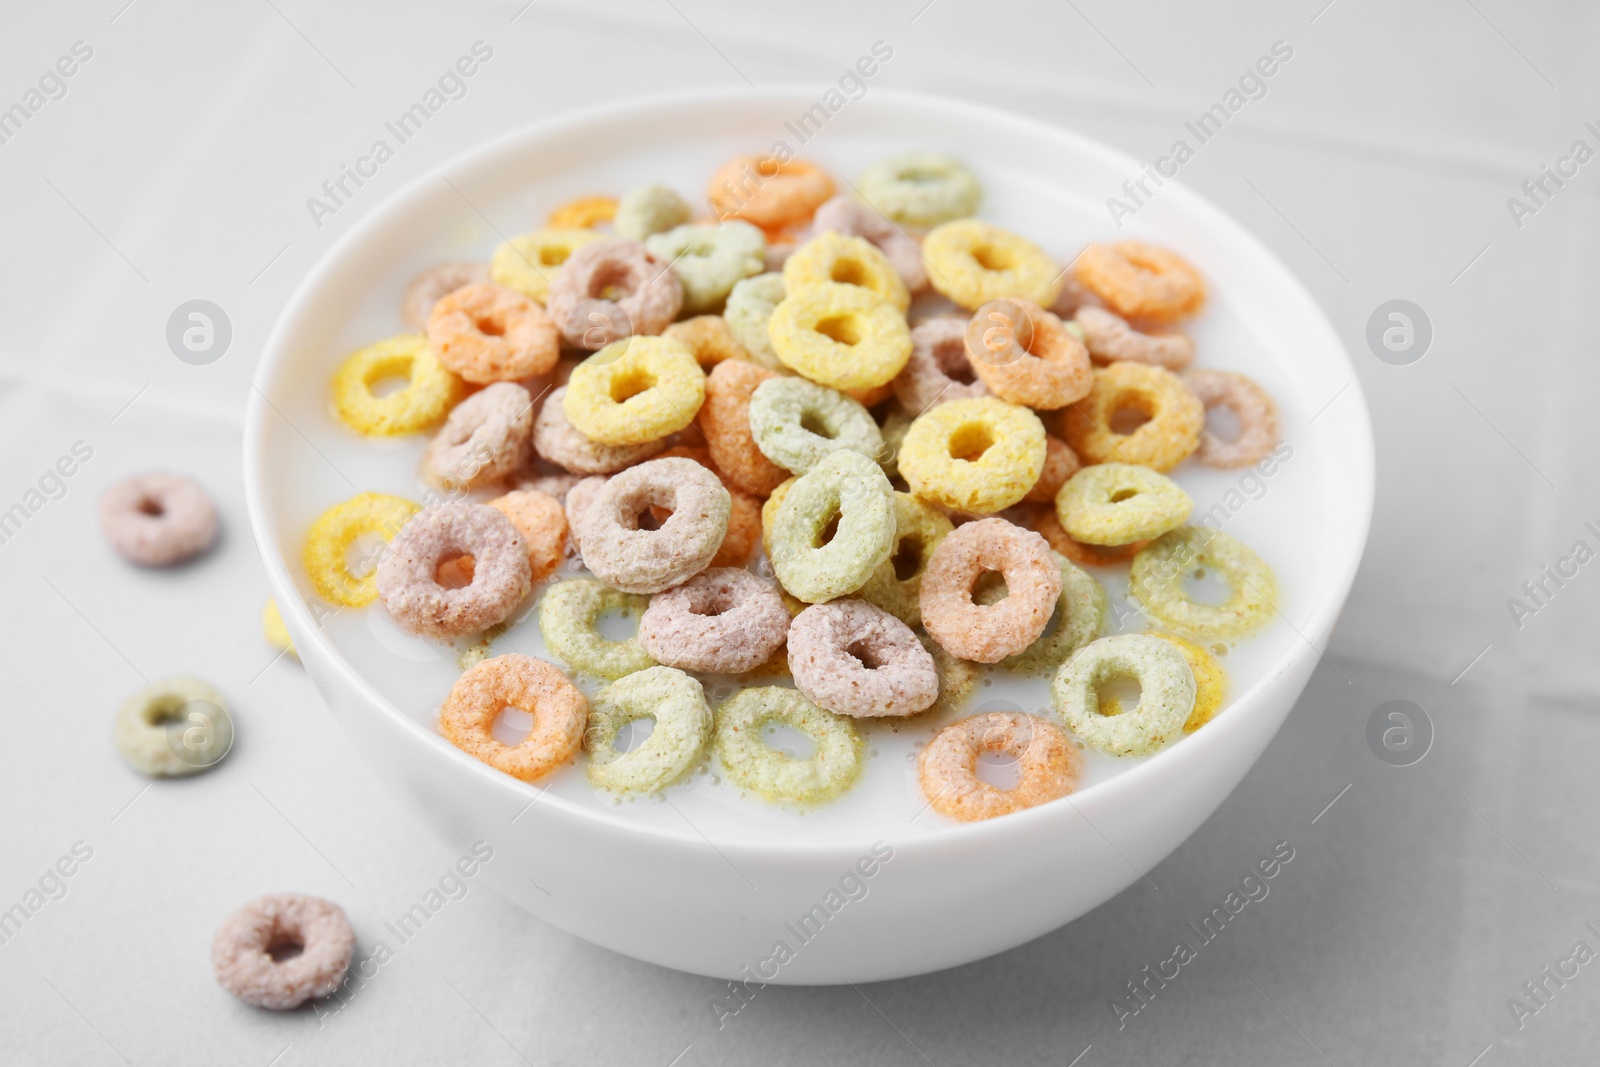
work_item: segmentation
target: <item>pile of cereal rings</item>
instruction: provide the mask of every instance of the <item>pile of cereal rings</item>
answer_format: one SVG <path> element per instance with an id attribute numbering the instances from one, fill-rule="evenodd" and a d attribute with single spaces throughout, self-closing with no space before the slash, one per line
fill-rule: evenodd
<path id="1" fill-rule="evenodd" d="M 835 800 L 861 780 L 872 728 L 926 729 L 915 771 L 928 806 L 955 821 L 989 819 L 1069 795 L 1082 778 L 1084 746 L 1117 757 L 1147 756 L 1203 725 L 1224 707 L 1227 678 L 1214 653 L 1270 622 L 1278 595 L 1272 568 L 1237 538 L 1189 521 L 1194 502 L 1170 474 L 1184 462 L 1229 469 L 1269 462 L 1280 442 L 1273 399 L 1244 375 L 1193 367 L 1196 344 L 1181 328 L 1207 301 L 1201 274 L 1176 252 L 1133 240 L 1087 246 L 1066 267 L 1029 239 L 976 218 L 984 190 L 958 159 L 918 152 L 875 163 L 842 195 L 827 172 L 803 160 L 740 156 L 714 172 L 702 212 L 664 184 L 587 197 L 555 209 L 545 228 L 505 241 L 487 262 L 444 262 L 414 280 L 400 304 L 407 331 L 348 355 L 331 379 L 332 408 L 351 432 L 374 438 L 427 433 L 418 502 L 368 491 L 330 507 L 308 530 L 302 559 L 314 594 L 341 609 L 380 605 L 404 632 L 465 647 L 460 677 L 441 701 L 438 729 L 462 751 L 523 782 L 547 778 L 581 758 L 592 787 L 618 797 L 656 795 L 713 765 L 751 800 L 798 809 Z M 1049 709 L 963 714 L 984 668 L 1050 678 Z M 1117 634 L 1098 571 L 1125 562 L 1143 622 Z M 494 638 L 532 612 L 553 663 L 516 653 L 488 656 Z M 507 706 L 529 713 L 533 726 L 515 745 L 496 738 L 495 722 Z M 985 753 L 1016 761 L 1017 784 L 1003 789 L 978 776 Z M 1192 598 L 1184 582 L 1199 571 L 1218 576 L 1229 590 L 1221 604 Z M 781 724 L 815 743 L 806 759 L 780 752 L 764 732 Z M 621 612 L 638 620 L 625 640 L 603 635 L 601 617 Z M 1239 426 L 1230 438 L 1207 429 L 1207 411 L 1222 408 Z M 649 737 L 630 748 L 619 739 L 639 719 L 654 720 Z M 1125 709 L 1105 689 L 1137 681 L 1138 703 Z M 355 568 L 348 555 L 361 540 L 383 546 Z"/>

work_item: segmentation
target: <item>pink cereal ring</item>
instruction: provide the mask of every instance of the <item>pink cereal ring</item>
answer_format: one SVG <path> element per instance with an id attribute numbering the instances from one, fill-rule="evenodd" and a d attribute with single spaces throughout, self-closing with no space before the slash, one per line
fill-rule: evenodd
<path id="1" fill-rule="evenodd" d="M 733 498 L 714 473 L 690 458 L 674 457 L 647 461 L 609 479 L 582 515 L 578 527 L 584 564 L 603 582 L 625 593 L 656 593 L 686 581 L 709 566 L 726 536 Z M 654 506 L 671 512 L 657 529 L 641 528 L 640 518 Z"/>
<path id="2" fill-rule="evenodd" d="M 797 688 L 812 702 L 829 711 L 853 717 L 907 716 L 929 708 L 938 697 L 939 684 L 934 659 L 904 622 L 880 608 L 859 599 L 842 599 L 807 607 L 791 623 L 788 635 L 788 661 Z"/>
<path id="3" fill-rule="evenodd" d="M 920 248 L 913 240 L 872 207 L 841 193 L 818 207 L 813 220 L 813 231 L 831 231 L 864 239 L 881 250 L 900 277 L 908 292 L 914 295 L 927 288 L 929 283 Z"/>
<path id="4" fill-rule="evenodd" d="M 1176 371 L 1185 367 L 1193 360 L 1195 348 L 1192 340 L 1182 332 L 1144 333 L 1136 330 L 1125 320 L 1104 308 L 1086 306 L 1078 309 L 1075 319 L 1084 332 L 1084 342 L 1094 362 L 1104 364 L 1119 361 L 1129 361 L 1156 365 Z"/>
<path id="5" fill-rule="evenodd" d="M 1057 494 L 1066 481 L 1082 467 L 1081 460 L 1073 449 L 1056 435 L 1046 433 L 1046 460 L 1038 482 L 1023 498 L 1025 502 L 1053 504 Z"/>
<path id="6" fill-rule="evenodd" d="M 919 759 L 920 785 L 931 806 L 943 815 L 961 821 L 976 821 L 1008 814 L 1072 794 L 1082 774 L 1083 760 L 1068 734 L 1049 720 L 1019 712 L 989 712 L 961 720 L 940 731 L 924 749 Z M 979 755 L 992 752 L 1008 754 L 1017 762 L 1021 780 L 1012 788 L 1006 791 L 980 780 L 975 773 Z"/>
<path id="7" fill-rule="evenodd" d="M 621 237 L 592 241 L 576 249 L 560 267 L 550 285 L 545 307 L 567 341 L 577 348 L 593 351 L 631 335 L 658 335 L 676 319 L 684 298 L 681 282 L 668 263 L 653 255 L 642 243 Z"/>
<path id="8" fill-rule="evenodd" d="M 471 284 L 446 294 L 435 302 L 427 326 L 428 340 L 441 364 L 470 383 L 483 384 L 495 381 L 524 379 L 549 373 L 558 360 L 560 336 L 555 324 L 542 307 L 518 291 L 494 284 Z"/>
<path id="9" fill-rule="evenodd" d="M 608 445 L 592 440 L 571 424 L 564 411 L 564 399 L 567 387 L 563 384 L 548 395 L 540 407 L 534 422 L 533 445 L 537 455 L 577 475 L 611 474 L 663 450 L 666 442 L 662 439 L 631 445 Z"/>
<path id="10" fill-rule="evenodd" d="M 941 403 L 952 400 L 978 398 L 992 395 L 988 386 L 975 376 L 966 351 L 967 320 L 955 318 L 932 318 L 923 321 L 911 330 L 912 350 L 906 365 L 892 383 L 896 397 L 906 412 L 914 417 Z"/>
<path id="11" fill-rule="evenodd" d="M 512 474 L 526 463 L 534 418 L 532 397 L 523 386 L 510 382 L 495 382 L 455 406 L 441 429 L 425 448 L 420 467 L 421 478 L 432 486 L 451 492 L 477 488 Z"/>
<path id="12" fill-rule="evenodd" d="M 152 472 L 131 476 L 108 487 L 100 501 L 101 531 L 116 552 L 129 562 L 148 567 L 164 567 L 184 562 L 207 550 L 217 540 L 219 514 L 204 488 L 188 477 L 164 472 Z"/>
<path id="13" fill-rule="evenodd" d="M 419 275 L 408 285 L 402 300 L 402 319 L 408 328 L 417 332 L 425 332 L 433 307 L 440 298 L 467 285 L 491 283 L 492 278 L 489 264 L 474 262 L 447 262 L 428 269 Z"/>
<path id="14" fill-rule="evenodd" d="M 1270 395 L 1257 383 L 1242 374 L 1212 370 L 1192 370 L 1183 375 L 1183 383 L 1201 400 L 1208 412 L 1217 406 L 1232 412 L 1240 430 L 1235 440 L 1225 440 L 1206 427 L 1202 429 L 1199 446 L 1194 454 L 1198 461 L 1210 467 L 1229 469 L 1255 464 L 1273 450 L 1278 442 L 1278 425 L 1275 405 Z"/>
<path id="15" fill-rule="evenodd" d="M 1024 650 L 1042 634 L 1055 609 L 1061 590 L 1060 568 L 1052 557 L 1048 542 L 1040 535 L 995 517 L 964 523 L 944 538 L 928 560 L 922 580 L 920 599 L 924 628 L 943 648 L 957 658 L 992 664 Z M 993 605 L 977 605 L 972 596 L 979 577 L 990 570 L 1002 574 L 1008 594 Z"/>
<path id="16" fill-rule="evenodd" d="M 345 977 L 354 952 L 355 936 L 343 909 L 329 901 L 304 894 L 276 893 L 253 899 L 227 916 L 216 930 L 210 951 L 216 981 L 237 999 L 257 1007 L 278 1010 L 294 1009 L 308 1000 L 333 994 Z"/>
<path id="17" fill-rule="evenodd" d="M 683 584 L 655 595 L 641 618 L 637 633 L 647 652 L 660 663 L 681 669 L 729 674 L 746 673 L 768 660 L 783 644 L 790 627 L 790 618 L 777 586 L 742 568 L 709 568 Z"/>
<path id="18" fill-rule="evenodd" d="M 385 607 L 403 631 L 439 639 L 480 632 L 504 621 L 529 593 L 532 583 L 527 544 L 510 519 L 492 506 L 453 500 L 418 512 L 395 536 L 377 570 L 376 585 Z M 445 588 L 438 580 L 440 566 L 465 555 L 473 558 L 471 583 L 461 588 Z"/>

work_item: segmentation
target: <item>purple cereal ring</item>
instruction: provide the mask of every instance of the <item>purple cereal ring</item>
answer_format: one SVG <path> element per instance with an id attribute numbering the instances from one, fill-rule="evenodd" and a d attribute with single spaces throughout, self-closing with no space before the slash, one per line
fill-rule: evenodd
<path id="1" fill-rule="evenodd" d="M 966 320 L 951 318 L 929 318 L 911 329 L 912 351 L 906 365 L 891 383 L 903 409 L 914 417 L 941 403 L 952 400 L 980 398 L 992 395 L 988 386 L 975 376 L 965 346 Z"/>
<path id="2" fill-rule="evenodd" d="M 467 398 L 452 410 L 448 419 L 424 451 L 419 472 L 424 481 L 449 493 L 477 488 L 506 476 L 523 466 L 528 457 L 529 440 L 534 419 L 532 397 L 523 386 L 510 382 L 496 382 Z"/>
<path id="3" fill-rule="evenodd" d="M 1105 364 L 1120 361 L 1130 361 L 1160 366 L 1177 372 L 1192 362 L 1195 352 L 1194 342 L 1182 332 L 1143 333 L 1135 329 L 1125 320 L 1104 308 L 1087 306 L 1077 309 L 1076 321 L 1083 332 L 1085 345 L 1096 364 Z"/>
<path id="4" fill-rule="evenodd" d="M 211 953 L 213 970 L 218 983 L 233 996 L 253 1006 L 275 1010 L 292 1010 L 308 1000 L 333 994 L 343 980 L 354 953 L 355 937 L 344 911 L 332 902 L 305 894 L 277 893 L 255 898 L 228 915 L 214 933 Z"/>
<path id="5" fill-rule="evenodd" d="M 567 387 L 563 385 L 550 393 L 545 399 L 534 422 L 533 445 L 538 456 L 573 473 L 581 475 L 610 474 L 632 465 L 662 450 L 667 445 L 663 439 L 631 445 L 606 445 L 590 439 L 570 423 L 565 414 L 563 402 Z"/>
<path id="6" fill-rule="evenodd" d="M 425 334 L 434 304 L 441 298 L 458 289 L 470 285 L 492 283 L 490 264 L 475 262 L 446 262 L 425 270 L 410 282 L 402 298 L 401 316 L 408 329 Z"/>
<path id="7" fill-rule="evenodd" d="M 1051 306 L 1049 310 L 1064 321 L 1069 321 L 1075 318 L 1081 308 L 1103 308 L 1104 304 L 1097 296 L 1069 273 L 1062 281 L 1062 288 L 1056 300 Z"/>
<path id="8" fill-rule="evenodd" d="M 744 569 L 725 567 L 706 570 L 681 585 L 654 595 L 642 617 L 637 631 L 646 651 L 659 663 L 685 670 L 738 674 L 751 670 L 768 660 L 784 642 L 791 620 L 777 586 Z"/>
<path id="9" fill-rule="evenodd" d="M 656 335 L 673 322 L 683 304 L 683 286 L 669 264 L 652 254 L 642 243 L 620 237 L 589 242 L 576 249 L 560 267 L 550 285 L 545 307 L 570 344 L 592 352 L 629 335 Z"/>
<path id="10" fill-rule="evenodd" d="M 682 583 L 709 566 L 726 535 L 733 499 L 716 475 L 692 459 L 673 457 L 648 461 L 612 477 L 600 490 L 579 523 L 583 560 L 598 579 L 619 590 L 632 593 L 655 593 Z M 640 517 L 654 506 L 671 512 L 656 530 L 641 528 Z"/>
<path id="11" fill-rule="evenodd" d="M 564 501 L 564 505 L 569 531 L 569 537 L 575 552 L 581 561 L 582 550 L 580 536 L 581 521 L 608 479 L 602 476 L 591 476 L 578 481 L 567 491 Z"/>
<path id="12" fill-rule="evenodd" d="M 505 620 L 533 587 L 526 542 L 505 514 L 487 505 L 455 500 L 420 511 L 396 534 L 376 572 L 378 594 L 395 622 L 408 633 L 436 638 L 451 638 L 482 631 Z M 469 555 L 473 561 L 471 584 L 458 588 L 445 588 L 437 579 L 441 564 Z"/>
<path id="13" fill-rule="evenodd" d="M 215 542 L 218 531 L 218 511 L 200 484 L 187 477 L 164 472 L 151 472 L 132 476 L 110 486 L 100 498 L 101 531 L 116 552 L 129 562 L 148 567 L 164 567 L 181 563 L 204 552 Z"/>
<path id="14" fill-rule="evenodd" d="M 1278 442 L 1278 428 L 1276 408 L 1271 396 L 1258 384 L 1243 374 L 1197 368 L 1183 375 L 1183 382 L 1205 406 L 1207 411 L 1217 407 L 1225 408 L 1232 413 L 1238 424 L 1238 435 L 1228 441 L 1207 428 L 1202 428 L 1199 445 L 1194 455 L 1199 462 L 1209 467 L 1230 469 L 1248 466 L 1259 461 L 1275 448 Z"/>
<path id="15" fill-rule="evenodd" d="M 542 474 L 529 472 L 509 479 L 506 484 L 507 490 L 531 491 L 540 492 L 564 503 L 568 492 L 577 484 L 583 480 L 583 476 L 569 473 Z"/>
<path id="16" fill-rule="evenodd" d="M 933 658 L 903 621 L 873 605 L 854 598 L 809 606 L 793 619 L 788 635 L 788 661 L 797 688 L 814 703 L 826 710 L 853 717 L 907 716 L 929 708 L 938 697 L 938 677 Z"/>
<path id="17" fill-rule="evenodd" d="M 819 232 L 831 230 L 849 236 L 859 237 L 879 248 L 894 268 L 908 291 L 913 295 L 927 288 L 928 278 L 919 246 L 875 209 L 842 194 L 828 201 L 818 208 L 813 219 L 813 230 Z"/>

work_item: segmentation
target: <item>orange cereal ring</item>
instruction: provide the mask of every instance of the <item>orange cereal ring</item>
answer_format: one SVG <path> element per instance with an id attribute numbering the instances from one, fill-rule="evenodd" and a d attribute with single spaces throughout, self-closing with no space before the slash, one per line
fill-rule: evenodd
<path id="1" fill-rule="evenodd" d="M 1089 352 L 1078 338 L 1068 331 L 1059 318 L 1028 300 L 1006 298 L 990 301 L 979 308 L 966 327 L 967 356 L 978 378 L 996 395 L 1005 400 L 1040 410 L 1057 410 L 1085 397 L 1093 384 Z"/>
<path id="2" fill-rule="evenodd" d="M 927 744 L 919 758 L 920 785 L 930 804 L 939 813 L 966 823 L 1008 814 L 1072 794 L 1081 777 L 1084 763 L 1067 733 L 1049 720 L 1019 712 L 991 712 L 966 718 L 943 729 Z M 1008 791 L 979 780 L 976 773 L 977 759 L 985 752 L 1005 752 L 1019 764 L 1020 781 Z"/>
<path id="3" fill-rule="evenodd" d="M 684 344 L 693 354 L 701 367 L 708 370 L 727 360 L 750 360 L 750 354 L 733 336 L 721 315 L 699 315 L 670 325 L 661 331 L 661 335 Z"/>
<path id="4" fill-rule="evenodd" d="M 493 284 L 476 284 L 458 289 L 437 300 L 429 318 L 428 339 L 441 364 L 467 381 L 478 384 L 522 379 L 547 374 L 555 367 L 559 354 L 560 332 L 542 307 L 517 291 Z"/>
<path id="5" fill-rule="evenodd" d="M 1205 422 L 1205 406 L 1175 374 L 1162 368 L 1138 363 L 1121 362 L 1093 370 L 1093 386 L 1088 396 L 1066 409 L 1062 436 L 1088 464 L 1119 462 L 1150 467 L 1164 474 L 1197 449 Z M 1116 428 L 1122 411 L 1144 416 L 1147 420 L 1127 434 Z"/>
<path id="6" fill-rule="evenodd" d="M 1061 591 L 1061 571 L 1043 537 L 998 518 L 987 518 L 963 524 L 942 539 L 928 559 L 921 584 L 920 599 L 923 627 L 947 651 L 958 658 L 992 664 L 1023 651 L 1041 636 L 1053 613 Z M 1008 595 L 991 606 L 974 602 L 974 590 L 979 578 L 988 571 L 998 571 L 1004 578 Z"/>
<path id="7" fill-rule="evenodd" d="M 505 515 L 526 541 L 532 581 L 538 583 L 553 574 L 563 559 L 568 530 L 568 525 L 562 503 L 544 493 L 531 490 L 516 490 L 489 501 L 489 505 Z"/>
<path id="8" fill-rule="evenodd" d="M 587 724 L 588 701 L 560 670 L 545 661 L 514 654 L 487 659 L 470 668 L 455 682 L 441 709 L 439 725 L 446 738 L 463 751 L 500 771 L 527 782 L 538 780 L 573 758 L 580 744 Z M 527 737 L 514 746 L 507 746 L 493 737 L 492 729 L 501 712 L 511 706 L 534 716 L 534 725 Z"/>
<path id="9" fill-rule="evenodd" d="M 730 160 L 712 176 L 708 188 L 708 201 L 719 219 L 736 218 L 750 222 L 769 232 L 781 235 L 784 230 L 806 224 L 820 205 L 833 195 L 834 183 L 828 175 L 815 165 L 796 159 L 781 160 L 773 156 L 747 155 Z"/>
<path id="10" fill-rule="evenodd" d="M 1054 435 L 1046 433 L 1046 457 L 1044 467 L 1034 487 L 1023 498 L 1024 502 L 1053 504 L 1056 495 L 1068 479 L 1082 467 L 1082 462 L 1070 446 Z"/>
<path id="11" fill-rule="evenodd" d="M 551 211 L 547 218 L 547 226 L 556 229 L 586 229 L 611 220 L 615 217 L 618 206 L 617 198 L 595 195 L 572 200 Z"/>
<path id="12" fill-rule="evenodd" d="M 1111 245 L 1093 244 L 1084 249 L 1072 268 L 1078 280 L 1119 316 L 1167 322 L 1196 313 L 1204 306 L 1206 292 L 1203 279 L 1187 261 L 1169 250 L 1135 241 L 1122 241 Z"/>
<path id="13" fill-rule="evenodd" d="M 729 359 L 716 364 L 706 378 L 704 402 L 696 416 L 695 423 L 704 435 L 717 467 L 731 486 L 759 496 L 767 496 L 790 475 L 760 451 L 751 432 L 749 414 L 751 396 L 760 384 L 779 375 L 740 359 Z"/>

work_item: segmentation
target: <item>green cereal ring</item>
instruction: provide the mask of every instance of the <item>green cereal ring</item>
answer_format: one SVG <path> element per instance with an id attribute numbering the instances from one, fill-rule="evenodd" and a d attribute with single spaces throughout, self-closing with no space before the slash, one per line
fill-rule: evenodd
<path id="1" fill-rule="evenodd" d="M 769 370 L 785 370 L 770 342 L 768 323 L 777 305 L 785 299 L 786 291 L 782 273 L 767 272 L 739 281 L 730 292 L 723 313 L 724 320 L 737 341 L 746 349 L 755 363 Z"/>
<path id="2" fill-rule="evenodd" d="M 1077 652 L 1058 672 L 1051 686 L 1053 709 L 1078 737 L 1095 749 L 1114 756 L 1142 756 L 1152 753 L 1179 735 L 1195 703 L 1196 689 L 1194 677 L 1186 659 L 1173 643 L 1143 634 L 1119 634 L 1092 642 Z M 1134 709 L 1110 716 L 1100 713 L 1099 687 L 1115 679 L 1132 679 L 1140 685 L 1140 700 Z"/>
<path id="3" fill-rule="evenodd" d="M 880 433 L 883 439 L 883 448 L 878 458 L 886 474 L 892 479 L 900 477 L 898 458 L 905 437 L 913 421 L 913 416 L 897 406 L 889 412 L 880 426 Z"/>
<path id="4" fill-rule="evenodd" d="M 1224 638 L 1244 636 L 1264 626 L 1276 610 L 1277 584 L 1273 570 L 1255 552 L 1229 534 L 1204 527 L 1182 526 L 1165 534 L 1135 555 L 1130 574 L 1130 591 L 1152 619 L 1183 635 L 1198 638 Z M 1231 588 L 1229 599 L 1221 604 L 1203 604 L 1192 599 L 1184 589 L 1184 580 L 1198 567 L 1215 570 Z"/>
<path id="5" fill-rule="evenodd" d="M 918 632 L 918 639 L 933 657 L 939 685 L 939 695 L 934 704 L 920 715 L 927 717 L 918 721 L 936 722 L 961 711 L 975 688 L 980 677 L 980 666 L 972 661 L 960 659 L 952 655 L 925 633 Z"/>
<path id="6" fill-rule="evenodd" d="M 492 255 L 491 274 L 494 283 L 517 291 L 542 305 L 555 275 L 573 251 L 585 244 L 601 239 L 604 235 L 592 229 L 571 228 L 567 229 L 545 229 L 514 237 L 498 246 Z"/>
<path id="7" fill-rule="evenodd" d="M 927 561 L 939 544 L 955 527 L 945 515 L 908 494 L 896 491 L 894 495 L 896 511 L 895 541 L 890 557 L 881 564 L 858 592 L 862 598 L 895 616 L 914 629 L 921 624 L 920 592 L 922 575 Z"/>
<path id="8" fill-rule="evenodd" d="M 1054 499 L 1058 518 L 1068 535 L 1079 542 L 1098 545 L 1123 545 L 1136 541 L 1153 539 L 1184 524 L 1193 509 L 1193 501 L 1173 480 L 1150 468 L 1123 463 L 1100 463 L 1082 468 L 1063 485 Z"/>
<path id="9" fill-rule="evenodd" d="M 862 771 L 864 743 L 850 719 L 821 709 L 797 690 L 783 687 L 744 689 L 716 708 L 714 748 L 731 781 L 770 804 L 806 805 L 822 803 L 839 797 L 855 783 Z M 818 746 L 811 759 L 795 759 L 772 747 L 761 735 L 768 724 L 784 724 L 802 733 Z"/>
<path id="10" fill-rule="evenodd" d="M 831 454 L 791 484 L 779 506 L 773 522 L 770 553 L 775 574 L 787 592 L 807 603 L 822 603 L 858 590 L 892 553 L 896 529 L 894 490 L 878 465 L 859 453 L 842 449 Z M 826 538 L 827 529 L 836 522 L 837 528 L 831 539 Z"/>
<path id="11" fill-rule="evenodd" d="M 913 152 L 894 156 L 872 164 L 858 178 L 857 189 L 862 198 L 889 219 L 903 226 L 930 227 L 954 219 L 970 216 L 976 211 L 982 195 L 982 188 L 976 177 L 955 158 L 935 153 Z"/>
<path id="12" fill-rule="evenodd" d="M 1044 426 L 1031 410 L 991 397 L 948 401 L 918 415 L 906 434 L 899 456 L 899 469 L 914 495 L 966 514 L 989 515 L 1018 503 L 1038 481 L 1048 455 Z"/>
<path id="13" fill-rule="evenodd" d="M 584 746 L 589 753 L 588 777 L 592 785 L 613 793 L 657 793 L 687 775 L 699 764 L 712 731 L 713 718 L 700 683 L 683 671 L 656 665 L 626 676 L 601 690 L 590 703 Z M 653 718 L 655 725 L 649 736 L 637 748 L 619 754 L 613 746 L 622 727 L 641 718 Z"/>
<path id="14" fill-rule="evenodd" d="M 615 610 L 635 619 L 648 607 L 650 597 L 613 590 L 596 579 L 581 578 L 558 582 L 545 593 L 539 604 L 539 625 L 547 650 L 575 670 L 610 679 L 616 679 L 654 666 L 656 662 L 647 652 L 636 634 L 620 642 L 601 637 L 595 625 L 604 613 Z"/>
<path id="15" fill-rule="evenodd" d="M 179 675 L 153 682 L 130 695 L 119 707 L 114 718 L 113 743 L 121 757 L 138 772 L 150 777 L 179 777 L 209 770 L 229 752 L 234 738 L 233 725 L 222 695 L 213 687 L 195 676 Z"/>
<path id="16" fill-rule="evenodd" d="M 752 224 L 736 219 L 717 225 L 690 224 L 678 226 L 664 233 L 655 234 L 645 239 L 644 244 L 651 253 L 669 264 L 682 284 L 684 295 L 682 313 L 688 315 L 721 312 L 735 284 L 764 270 L 766 242 L 763 232 Z"/>
<path id="17" fill-rule="evenodd" d="M 1046 632 L 1024 651 L 1000 661 L 999 667 L 1019 673 L 1036 673 L 1057 668 L 1083 647 L 1103 636 L 1107 629 L 1109 606 L 1105 590 L 1095 578 L 1059 553 L 1051 552 L 1061 571 L 1062 589 L 1054 615 L 1055 629 L 1046 628 Z M 982 591 L 974 598 L 978 603 L 989 604 L 1003 598 L 1002 586 L 996 585 Z"/>
<path id="18" fill-rule="evenodd" d="M 620 236 L 642 242 L 649 236 L 667 231 L 690 221 L 692 214 L 691 206 L 672 188 L 660 184 L 649 184 L 629 190 L 618 202 L 613 220 L 614 231 Z"/>
<path id="19" fill-rule="evenodd" d="M 762 382 L 752 393 L 748 411 L 749 425 L 757 447 L 769 460 L 794 473 L 805 473 L 833 451 L 847 449 L 876 460 L 884 446 L 881 434 L 869 411 L 857 401 L 834 390 L 797 377 L 777 377 Z"/>

